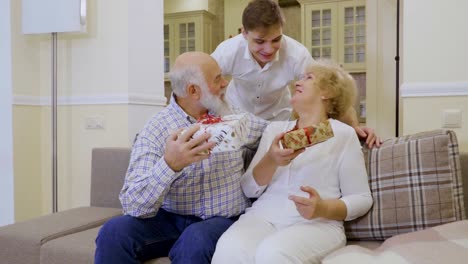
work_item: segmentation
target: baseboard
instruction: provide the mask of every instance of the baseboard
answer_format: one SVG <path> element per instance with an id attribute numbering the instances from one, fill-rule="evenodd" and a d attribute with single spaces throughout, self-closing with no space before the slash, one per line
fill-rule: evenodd
<path id="1" fill-rule="evenodd" d="M 468 82 L 449 82 L 419 83 L 413 82 L 415 83 L 403 83 L 401 87 L 401 97 L 430 97 L 453 96 L 468 96 Z"/>
<path id="2" fill-rule="evenodd" d="M 166 106 L 166 98 L 163 96 L 159 96 L 143 94 L 118 94 L 114 95 L 103 95 L 81 96 L 59 96 L 57 99 L 57 105 L 111 105 L 116 104 L 139 105 L 162 106 Z M 47 106 L 51 104 L 51 98 L 48 96 L 35 96 L 17 95 L 13 95 L 13 105 Z"/>

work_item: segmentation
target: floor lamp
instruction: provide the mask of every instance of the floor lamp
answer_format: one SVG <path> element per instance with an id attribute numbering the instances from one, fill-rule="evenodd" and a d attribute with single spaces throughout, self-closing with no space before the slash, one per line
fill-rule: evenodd
<path id="1" fill-rule="evenodd" d="M 395 97 L 396 103 L 396 108 L 395 113 L 396 111 L 395 122 L 395 136 L 398 137 L 399 135 L 399 116 L 400 88 L 400 81 L 399 77 L 400 77 L 399 71 L 400 55 L 399 57 L 400 31 L 400 0 L 397 0 L 397 4 L 396 25 L 396 54 L 395 58 L 396 66 L 396 99 Z"/>
<path id="2" fill-rule="evenodd" d="M 51 34 L 52 39 L 51 48 L 51 137 L 52 193 L 52 212 L 58 212 L 58 142 L 57 117 L 58 65 L 58 57 L 57 53 L 58 45 L 58 33 L 64 33 L 68 32 L 81 33 L 86 32 L 86 22 L 87 4 L 86 0 L 22 0 L 22 30 L 23 34 Z"/>

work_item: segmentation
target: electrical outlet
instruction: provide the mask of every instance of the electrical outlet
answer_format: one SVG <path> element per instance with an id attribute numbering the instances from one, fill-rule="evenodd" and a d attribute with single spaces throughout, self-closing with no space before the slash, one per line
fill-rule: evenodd
<path id="1" fill-rule="evenodd" d="M 103 117 L 97 116 L 93 116 L 91 117 L 87 117 L 85 121 L 85 128 L 88 129 L 103 129 L 105 128 L 104 124 L 104 120 Z"/>
<path id="2" fill-rule="evenodd" d="M 460 128 L 461 126 L 462 119 L 461 114 L 461 110 L 459 109 L 445 109 L 444 111 L 443 109 L 442 127 L 447 128 Z"/>

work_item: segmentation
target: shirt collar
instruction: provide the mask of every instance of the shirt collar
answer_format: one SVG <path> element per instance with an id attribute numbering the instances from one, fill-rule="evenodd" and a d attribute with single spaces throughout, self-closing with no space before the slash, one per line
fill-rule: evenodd
<path id="1" fill-rule="evenodd" d="M 171 93 L 171 97 L 168 105 L 172 110 L 173 108 L 173 112 L 180 116 L 182 118 L 188 121 L 193 124 L 197 122 L 197 119 L 196 119 L 185 112 L 178 104 L 176 100 L 175 95 L 174 93 Z M 212 115 L 216 115 L 213 112 L 209 111 L 208 114 Z"/>
<path id="2" fill-rule="evenodd" d="M 195 123 L 196 122 L 195 118 L 194 118 L 186 113 L 178 104 L 176 101 L 175 94 L 173 93 L 171 93 L 171 97 L 169 102 L 168 107 L 172 109 L 175 114 L 188 121 L 191 123 Z"/>

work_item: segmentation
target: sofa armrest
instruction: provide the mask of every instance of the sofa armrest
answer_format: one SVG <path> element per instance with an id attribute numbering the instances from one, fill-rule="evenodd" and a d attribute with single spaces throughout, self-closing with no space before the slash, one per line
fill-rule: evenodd
<path id="1" fill-rule="evenodd" d="M 111 218 L 122 214 L 121 209 L 111 208 L 85 207 L 80 207 L 40 217 L 34 219 L 5 226 L 0 228 L 0 262 L 5 263 L 39 263 L 39 258 L 40 246 L 50 240 L 99 226 Z"/>
<path id="2" fill-rule="evenodd" d="M 466 214 L 465 214 L 468 218 L 468 152 L 461 152 L 460 155 L 460 161 L 462 177 L 463 184 L 464 202 L 465 210 Z"/>

